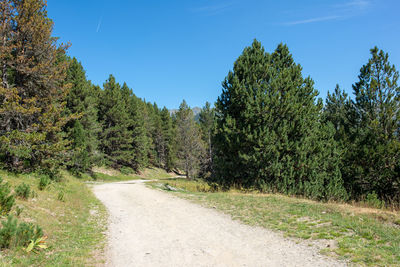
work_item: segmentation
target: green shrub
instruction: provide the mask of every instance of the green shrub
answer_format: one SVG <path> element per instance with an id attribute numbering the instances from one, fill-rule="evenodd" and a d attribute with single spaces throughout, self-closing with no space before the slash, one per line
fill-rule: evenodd
<path id="1" fill-rule="evenodd" d="M 27 199 L 31 196 L 31 190 L 30 186 L 24 183 L 21 184 L 15 188 L 15 192 L 16 196 L 26 200 Z"/>
<path id="2" fill-rule="evenodd" d="M 365 203 L 369 206 L 376 208 L 383 208 L 385 206 L 385 202 L 379 199 L 377 194 L 374 192 L 367 194 L 365 201 Z"/>
<path id="3" fill-rule="evenodd" d="M 129 175 L 135 172 L 134 171 L 132 168 L 128 167 L 123 166 L 125 167 L 120 168 L 120 172 L 125 175 Z"/>
<path id="4" fill-rule="evenodd" d="M 8 215 L 12 208 L 15 203 L 15 197 L 9 193 L 11 192 L 9 184 L 7 182 L 3 183 L 3 181 L 1 177 L 0 178 L 0 215 Z"/>
<path id="5" fill-rule="evenodd" d="M 24 209 L 24 207 L 20 206 L 17 206 L 15 211 L 16 213 L 16 215 L 18 218 L 23 211 Z"/>
<path id="6" fill-rule="evenodd" d="M 38 187 L 41 191 L 45 189 L 50 183 L 51 182 L 50 178 L 46 175 L 42 175 L 40 178 L 39 183 L 39 187 Z"/>
<path id="7" fill-rule="evenodd" d="M 41 227 L 40 226 L 29 223 L 21 222 L 16 229 L 15 238 L 15 244 L 12 244 L 16 247 L 23 246 L 23 247 L 27 246 L 30 242 L 31 240 L 35 240 L 43 236 L 43 231 Z"/>
<path id="8" fill-rule="evenodd" d="M 38 197 L 38 194 L 35 192 L 37 191 L 31 190 L 31 197 L 34 198 Z"/>
<path id="9" fill-rule="evenodd" d="M 30 223 L 21 222 L 19 225 L 17 220 L 13 216 L 9 215 L 6 220 L 1 222 L 2 226 L 0 230 L 0 248 L 9 248 L 23 246 L 27 246 L 31 240 L 37 239 L 43 236 L 43 232 L 41 228 L 37 225 Z"/>
<path id="10" fill-rule="evenodd" d="M 43 167 L 42 165 L 42 168 L 38 170 L 38 174 L 42 175 L 40 176 L 45 176 L 49 179 L 57 182 L 61 180 L 61 176 L 59 171 L 58 166 L 53 166 Z"/>
<path id="11" fill-rule="evenodd" d="M 0 230 L 0 248 L 10 248 L 11 246 L 12 241 L 15 236 L 17 228 L 17 220 L 12 217 L 14 216 L 9 215 L 6 221 L 2 221 L 1 224 L 2 224 L 2 228 Z"/>
<path id="12" fill-rule="evenodd" d="M 212 183 L 209 183 L 210 188 L 210 192 L 217 192 L 221 190 L 221 189 L 219 185 L 219 184 L 211 182 Z"/>
<path id="13" fill-rule="evenodd" d="M 58 194 L 58 200 L 64 202 L 65 202 L 65 194 L 63 190 L 60 190 Z"/>

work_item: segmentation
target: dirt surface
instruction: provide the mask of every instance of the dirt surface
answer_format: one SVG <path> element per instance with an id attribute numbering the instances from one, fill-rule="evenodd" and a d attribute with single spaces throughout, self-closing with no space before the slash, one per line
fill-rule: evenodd
<path id="1" fill-rule="evenodd" d="M 109 246 L 107 250 L 107 266 L 252 266 L 344 266 L 344 262 L 337 262 L 320 255 L 315 248 L 286 239 L 277 233 L 257 227 L 251 227 L 232 220 L 230 217 L 212 209 L 208 209 L 160 191 L 147 188 L 142 181 L 134 181 L 95 185 L 93 189 L 96 195 L 106 206 L 110 215 L 108 236 Z"/>

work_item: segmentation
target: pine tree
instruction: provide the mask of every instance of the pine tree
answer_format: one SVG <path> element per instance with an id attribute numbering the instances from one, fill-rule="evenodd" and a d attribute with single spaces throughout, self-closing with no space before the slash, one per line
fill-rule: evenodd
<path id="1" fill-rule="evenodd" d="M 143 125 L 142 123 L 143 129 L 143 137 L 141 145 L 142 145 L 142 161 L 143 159 L 142 166 L 144 167 L 148 167 L 153 164 L 154 150 L 154 146 L 152 138 L 152 134 L 153 127 L 151 119 L 151 112 L 149 112 L 149 107 L 145 100 L 137 99 L 137 104 L 138 112 L 143 121 Z"/>
<path id="2" fill-rule="evenodd" d="M 205 145 L 205 152 L 204 157 L 201 164 L 201 176 L 206 177 L 206 178 L 210 176 L 212 172 L 212 165 L 213 151 L 212 140 L 214 127 L 214 123 L 215 119 L 214 120 L 215 113 L 209 102 L 206 102 L 205 106 L 204 106 L 199 114 L 199 122 L 201 130 L 202 135 L 202 139 Z"/>
<path id="3" fill-rule="evenodd" d="M 161 117 L 160 111 L 156 103 L 154 103 L 153 106 L 153 110 L 152 123 L 153 125 L 152 136 L 155 152 L 155 164 L 156 166 L 161 168 L 165 164 L 166 158 L 166 144 L 164 140 Z"/>
<path id="4" fill-rule="evenodd" d="M 334 92 L 332 94 L 328 91 L 326 102 L 324 109 L 324 121 L 332 123 L 335 130 L 335 140 L 339 141 L 339 142 L 343 141 L 346 143 L 348 142 L 344 140 L 350 135 L 350 129 L 354 123 L 354 119 L 351 119 L 353 110 L 352 109 L 351 101 L 346 92 L 340 89 L 339 85 L 336 85 Z"/>
<path id="5" fill-rule="evenodd" d="M 66 125 L 65 129 L 71 140 L 76 143 L 73 133 L 78 126 L 82 127 L 82 140 L 78 142 L 84 142 L 78 148 L 72 150 L 73 157 L 71 161 L 68 163 L 75 172 L 81 172 L 90 171 L 91 168 L 99 158 L 98 145 L 99 145 L 98 138 L 100 127 L 97 116 L 98 116 L 97 104 L 98 100 L 97 95 L 94 88 L 86 78 L 85 72 L 80 62 L 75 58 L 69 60 L 69 66 L 67 72 L 66 82 L 71 86 L 67 97 L 66 112 L 69 114 L 78 114 L 81 116 L 77 119 L 78 123 L 71 121 Z M 79 156 L 73 155 L 78 154 Z M 83 158 L 85 156 L 88 158 Z"/>
<path id="6" fill-rule="evenodd" d="M 177 154 L 178 159 L 179 167 L 185 171 L 185 174 L 188 179 L 191 179 L 195 177 L 198 171 L 199 167 L 199 161 L 203 153 L 204 146 L 201 139 L 201 135 L 199 127 L 194 120 L 193 112 L 184 100 L 183 100 L 176 115 L 176 140 L 178 149 Z"/>
<path id="7" fill-rule="evenodd" d="M 39 0 L 28 0 L 22 1 L 8 0 L 0 3 L 0 37 L 1 41 L 0 52 L 1 77 L 0 86 L 0 135 L 1 141 L 0 156 L 8 168 L 14 170 L 31 170 L 39 167 L 51 175 L 55 175 L 64 155 L 67 142 L 63 138 L 61 129 L 70 118 L 64 115 L 64 102 L 67 86 L 64 82 L 67 64 L 63 59 L 67 46 L 57 44 L 57 39 L 51 36 L 53 23 L 47 16 L 45 1 Z"/>
<path id="8" fill-rule="evenodd" d="M 115 80 L 114 76 L 110 75 L 109 79 L 103 84 L 104 90 L 100 98 L 99 109 L 99 118 L 103 126 L 103 130 L 101 134 L 101 142 L 100 146 L 107 159 L 113 167 L 118 168 L 123 167 L 121 166 L 133 167 L 134 153 L 132 146 L 133 142 L 133 134 L 129 129 L 131 126 L 131 120 L 127 107 L 126 92 L 122 90 L 120 85 Z"/>
<path id="9" fill-rule="evenodd" d="M 131 94 L 129 101 L 129 115 L 131 119 L 132 125 L 131 123 L 130 129 L 132 133 L 133 142 L 132 143 L 132 148 L 134 152 L 134 160 L 133 164 L 134 164 L 133 168 L 137 171 L 139 171 L 139 169 L 147 166 L 147 137 L 143 112 L 141 111 L 142 103 L 141 99 L 137 98 L 134 94 Z"/>
<path id="10" fill-rule="evenodd" d="M 214 139 L 214 163 L 215 171 L 214 180 L 225 186 L 238 185 L 248 187 L 254 186 L 263 190 L 267 189 L 289 194 L 299 194 L 318 199 L 346 198 L 346 194 L 343 188 L 336 146 L 332 136 L 334 132 L 320 123 L 320 115 L 322 107 L 321 100 L 316 105 L 316 97 L 318 93 L 313 87 L 313 82 L 311 78 L 303 78 L 301 72 L 301 65 L 296 65 L 286 45 L 280 44 L 272 54 L 265 53 L 264 49 L 259 42 L 255 40 L 251 47 L 247 47 L 235 62 L 233 72 L 230 72 L 223 83 L 223 91 L 216 104 L 216 133 Z"/>
<path id="11" fill-rule="evenodd" d="M 332 124 L 333 128 L 335 141 L 338 145 L 338 150 L 340 150 L 341 163 L 341 167 L 340 167 L 346 191 L 352 195 L 354 182 L 354 178 L 352 172 L 353 165 L 352 162 L 353 153 L 356 148 L 354 141 L 354 138 L 356 134 L 355 129 L 357 122 L 354 106 L 351 101 L 346 92 L 340 89 L 339 85 L 337 85 L 333 93 L 328 92 L 323 115 L 323 123 Z"/>
<path id="12" fill-rule="evenodd" d="M 165 106 L 161 111 L 160 116 L 161 118 L 162 128 L 164 147 L 165 151 L 164 152 L 165 156 L 164 169 L 168 171 L 172 171 L 176 166 L 176 157 L 175 128 L 174 130 L 172 119 L 169 111 Z"/>
<path id="13" fill-rule="evenodd" d="M 74 126 L 69 131 L 69 135 L 72 142 L 71 147 L 72 151 L 72 155 L 69 163 L 68 164 L 72 172 L 78 175 L 83 172 L 90 170 L 92 163 L 90 160 L 87 142 L 86 139 L 86 132 L 83 127 L 79 120 L 74 120 Z"/>
<path id="14" fill-rule="evenodd" d="M 158 167 L 163 168 L 168 171 L 174 170 L 175 165 L 175 160 L 176 154 L 174 142 L 174 131 L 170 114 L 167 108 L 164 107 L 161 111 L 155 103 L 153 106 L 153 119 L 152 138 L 157 159 L 156 163 Z"/>
<path id="15" fill-rule="evenodd" d="M 399 77 L 399 73 L 394 66 L 389 63 L 388 54 L 375 47 L 371 50 L 371 57 L 366 65 L 361 68 L 358 82 L 353 85 L 355 100 L 353 103 L 357 118 L 353 137 L 351 141 L 355 144 L 352 156 L 346 164 L 351 165 L 352 172 L 348 174 L 354 179 L 354 183 L 353 194 L 359 197 L 374 192 L 382 199 L 391 202 L 395 201 L 400 202 L 400 128 L 400 88 L 397 83 Z"/>
<path id="16" fill-rule="evenodd" d="M 155 131 L 154 121 L 155 113 L 153 104 L 144 100 L 142 104 L 142 110 L 144 117 L 145 124 L 144 124 L 146 131 L 147 156 L 148 165 L 151 166 L 157 166 L 157 154 L 155 145 L 153 132 Z"/>

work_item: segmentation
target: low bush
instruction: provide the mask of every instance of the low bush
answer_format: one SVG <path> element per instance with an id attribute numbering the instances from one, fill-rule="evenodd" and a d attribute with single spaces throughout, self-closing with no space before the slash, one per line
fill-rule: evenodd
<path id="1" fill-rule="evenodd" d="M 377 194 L 374 192 L 372 192 L 367 195 L 364 202 L 369 206 L 371 207 L 378 208 L 383 208 L 385 206 L 385 202 L 379 199 Z"/>
<path id="2" fill-rule="evenodd" d="M 30 186 L 24 183 L 21 184 L 15 188 L 15 193 L 17 197 L 21 198 L 26 200 L 27 199 L 31 196 L 31 190 Z"/>
<path id="3" fill-rule="evenodd" d="M 3 215 L 8 215 L 12 208 L 15 203 L 15 199 L 14 195 L 10 194 L 11 193 L 10 186 L 7 182 L 3 183 L 3 181 L 1 177 L 0 178 L 0 215 L 5 216 Z"/>
<path id="4" fill-rule="evenodd" d="M 41 191 L 45 189 L 50 183 L 51 182 L 50 178 L 46 175 L 42 175 L 40 178 L 39 182 L 39 186 L 38 187 L 40 191 L 41 189 Z"/>
<path id="5" fill-rule="evenodd" d="M 22 222 L 17 226 L 15 238 L 15 244 L 12 244 L 16 247 L 23 246 L 21 247 L 26 247 L 31 241 L 32 240 L 36 240 L 43 236 L 43 231 L 41 227 L 35 224 Z"/>
<path id="6" fill-rule="evenodd" d="M 134 171 L 132 168 L 123 166 L 124 167 L 120 168 L 120 172 L 125 175 L 129 175 L 135 172 Z"/>
<path id="7" fill-rule="evenodd" d="M 31 197 L 34 198 L 38 197 L 38 194 L 33 190 L 31 190 Z"/>
<path id="8" fill-rule="evenodd" d="M 31 223 L 27 223 L 23 222 L 19 224 L 17 220 L 12 215 L 8 215 L 7 220 L 1 222 L 2 226 L 0 230 L 0 248 L 2 249 L 6 248 L 19 247 L 23 247 L 28 246 L 31 240 L 35 240 L 43 236 L 43 232 L 41 228 L 37 225 Z"/>
<path id="9" fill-rule="evenodd" d="M 215 183 L 210 183 L 210 184 L 201 179 L 197 180 L 190 180 L 183 178 L 175 178 L 171 179 L 164 179 L 160 181 L 165 181 L 169 182 L 164 184 L 164 188 L 166 188 L 165 185 L 172 186 L 172 187 L 186 191 L 193 192 L 217 192 L 222 189 Z"/>
<path id="10" fill-rule="evenodd" d="M 2 224 L 2 228 L 0 230 L 0 249 L 6 248 L 10 248 L 12 241 L 15 236 L 17 228 L 17 220 L 15 219 L 10 215 L 9 214 L 6 221 L 2 221 L 1 224 Z"/>
<path id="11" fill-rule="evenodd" d="M 24 208 L 25 207 L 17 206 L 16 207 L 15 212 L 17 217 L 19 217 L 22 212 L 23 212 Z"/>
<path id="12" fill-rule="evenodd" d="M 58 197 L 57 197 L 59 201 L 65 202 L 65 192 L 62 190 L 60 190 L 58 194 Z"/>
<path id="13" fill-rule="evenodd" d="M 51 180 L 57 182 L 61 180 L 61 176 L 59 168 L 58 168 L 55 166 L 49 166 L 47 167 L 43 167 L 40 169 L 39 169 L 37 173 L 41 175 L 41 176 L 45 176 Z"/>

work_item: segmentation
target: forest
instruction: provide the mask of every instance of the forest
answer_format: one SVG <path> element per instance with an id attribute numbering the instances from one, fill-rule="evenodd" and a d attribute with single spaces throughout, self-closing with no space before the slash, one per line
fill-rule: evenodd
<path id="1" fill-rule="evenodd" d="M 67 170 L 75 175 L 86 173 L 91 174 L 94 166 L 108 166 L 126 173 L 140 172 L 144 168 L 153 166 L 185 175 L 189 179 L 202 179 L 214 187 L 223 190 L 231 188 L 250 188 L 265 192 L 273 192 L 325 201 L 331 200 L 342 201 L 374 199 L 388 205 L 398 206 L 400 202 L 400 88 L 398 84 L 399 73 L 389 60 L 389 54 L 375 47 L 370 50 L 370 58 L 361 68 L 348 95 L 349 88 L 332 88 L 325 100 L 320 99 L 312 78 L 303 76 L 301 65 L 295 62 L 286 44 L 278 44 L 274 51 L 265 51 L 262 44 L 256 40 L 239 55 L 232 68 L 222 80 L 221 93 L 215 103 L 206 103 L 197 118 L 184 99 L 175 113 L 136 96 L 132 88 L 110 75 L 101 86 L 91 82 L 79 60 L 68 55 L 69 44 L 60 44 L 57 38 L 52 36 L 53 22 L 47 15 L 45 2 L 36 0 L 17 1 L 5 0 L 0 5 L 0 168 L 17 173 L 39 173 L 55 181 L 59 180 L 59 170 Z"/>

